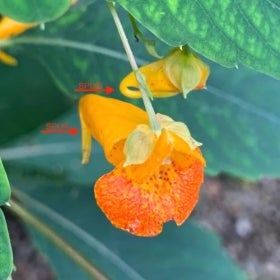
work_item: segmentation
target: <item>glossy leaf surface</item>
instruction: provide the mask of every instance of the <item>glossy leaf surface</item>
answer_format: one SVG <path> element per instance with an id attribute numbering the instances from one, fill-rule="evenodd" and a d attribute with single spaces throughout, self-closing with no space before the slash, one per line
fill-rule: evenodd
<path id="1" fill-rule="evenodd" d="M 10 17 L 18 21 L 23 22 L 44 22 L 52 20 L 57 18 L 66 12 L 70 5 L 71 0 L 40 0 L 40 2 L 33 0 L 10 0 L 8 1 L 4 0 L 0 0 L 0 14 Z"/>
<path id="2" fill-rule="evenodd" d="M 219 0 L 211 1 L 207 0 L 193 1 L 176 0 L 164 1 L 158 1 L 148 0 L 144 2 L 140 0 L 117 0 L 117 2 L 133 15 L 139 22 L 163 41 L 172 46 L 178 46 L 187 44 L 199 53 L 212 60 L 224 66 L 232 67 L 240 63 L 256 70 L 270 75 L 280 79 L 280 29 L 278 28 L 280 24 L 280 1 L 247 0 L 229 1 Z"/>

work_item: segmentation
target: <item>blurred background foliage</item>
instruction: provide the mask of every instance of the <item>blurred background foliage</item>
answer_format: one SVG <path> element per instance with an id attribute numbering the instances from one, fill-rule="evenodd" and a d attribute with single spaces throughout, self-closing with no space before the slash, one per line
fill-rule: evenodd
<path id="1" fill-rule="evenodd" d="M 80 135 L 47 135 L 40 133 L 47 123 L 67 124 L 71 127 L 79 128 L 77 101 L 82 94 L 74 92 L 80 82 L 98 82 L 116 89 L 112 97 L 128 101 L 118 92 L 118 82 L 131 70 L 105 2 L 81 0 L 64 15 L 56 20 L 34 28 L 2 45 L 5 51 L 16 57 L 19 63 L 16 68 L 0 64 L 1 91 L 0 96 L 1 118 L 0 153 L 12 185 L 24 207 L 33 213 L 50 226 L 112 279 L 197 279 L 231 280 L 247 279 L 245 273 L 240 270 L 227 255 L 216 235 L 190 219 L 180 229 L 168 223 L 160 236 L 152 239 L 137 238 L 114 228 L 97 207 L 92 194 L 92 187 L 96 179 L 112 167 L 105 161 L 101 147 L 95 142 L 91 163 L 86 166 L 81 166 Z M 207 84 L 207 90 L 192 92 L 185 101 L 182 96 L 152 101 L 156 110 L 186 123 L 195 139 L 203 143 L 202 149 L 207 161 L 206 173 L 210 175 L 225 173 L 248 179 L 258 179 L 265 176 L 279 177 L 280 153 L 280 110 L 279 81 L 241 65 L 235 68 L 225 68 L 204 58 L 211 66 L 211 75 Z M 28 230 L 40 250 L 47 256 L 59 279 L 90 279 L 79 267 L 33 228 L 29 226 Z M 136 42 L 126 12 L 117 5 L 123 23 L 133 50 L 140 65 L 153 60 L 146 52 L 142 42 Z M 165 55 L 170 47 L 156 38 L 153 34 L 141 27 L 146 36 L 156 40 L 158 53 Z M 129 1 L 118 1 L 132 13 L 141 8 L 136 5 L 130 8 Z M 150 29 L 161 38 L 162 25 L 158 30 Z M 146 19 L 148 28 L 152 24 L 146 18 L 136 17 L 140 21 Z M 142 106 L 141 101 L 132 100 L 136 104 Z"/>

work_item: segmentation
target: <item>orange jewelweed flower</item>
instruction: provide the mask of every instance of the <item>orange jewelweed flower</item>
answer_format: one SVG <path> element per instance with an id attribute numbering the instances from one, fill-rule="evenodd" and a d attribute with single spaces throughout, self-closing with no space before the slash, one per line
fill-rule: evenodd
<path id="1" fill-rule="evenodd" d="M 164 58 L 152 63 L 143 66 L 139 68 L 140 72 L 145 76 L 148 85 L 154 97 L 168 97 L 183 93 L 184 98 L 186 98 L 188 93 L 192 90 L 205 88 L 206 81 L 209 75 L 209 67 L 195 54 L 185 45 L 182 49 L 178 48 L 173 50 Z M 132 72 L 122 80 L 120 84 L 120 90 L 124 96 L 132 98 L 140 98 L 141 94 L 134 72 Z"/>
<path id="2" fill-rule="evenodd" d="M 138 236 L 155 236 L 161 232 L 163 223 L 174 220 L 177 225 L 181 225 L 188 217 L 198 201 L 200 188 L 203 180 L 205 161 L 198 147 L 201 143 L 196 142 L 191 136 L 188 129 L 184 123 L 174 121 L 168 116 L 156 114 L 160 125 L 160 131 L 152 131 L 149 126 L 147 113 L 141 109 L 129 103 L 110 98 L 90 94 L 80 98 L 79 109 L 82 131 L 83 163 L 89 160 L 92 135 L 103 147 L 107 160 L 115 166 L 113 170 L 99 178 L 95 184 L 94 191 L 97 203 L 101 209 L 114 226 Z"/>

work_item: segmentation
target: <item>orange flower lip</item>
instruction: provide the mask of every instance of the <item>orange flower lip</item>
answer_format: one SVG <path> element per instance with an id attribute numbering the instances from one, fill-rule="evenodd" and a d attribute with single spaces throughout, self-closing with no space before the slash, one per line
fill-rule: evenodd
<path id="1" fill-rule="evenodd" d="M 119 228 L 129 232 L 135 235 L 151 237 L 161 233 L 163 224 L 173 219 L 179 226 L 187 219 L 197 202 L 199 197 L 200 186 L 203 180 L 203 168 L 199 163 L 195 163 L 187 169 L 176 170 L 176 165 L 172 164 L 163 166 L 158 174 L 158 178 L 154 175 L 149 177 L 141 184 L 137 184 L 130 180 L 126 173 L 124 168 L 118 168 L 103 176 L 97 181 L 94 189 L 96 199 L 98 204 L 112 224 Z M 195 178 L 195 180 L 190 180 L 190 178 Z"/>
<path id="2" fill-rule="evenodd" d="M 173 220 L 178 226 L 185 221 L 198 201 L 200 188 L 203 181 L 205 161 L 198 147 L 200 144 L 192 138 L 187 128 L 183 123 L 175 122 L 169 117 L 162 115 L 157 116 L 162 130 L 158 134 L 149 129 L 147 114 L 139 108 L 128 103 L 113 99 L 90 94 L 81 98 L 79 105 L 80 116 L 82 127 L 82 137 L 84 161 L 89 159 L 91 135 L 103 146 L 106 158 L 116 167 L 112 170 L 97 180 L 94 189 L 95 197 L 98 205 L 114 226 L 138 236 L 155 236 L 162 231 L 163 223 Z"/>
<path id="3" fill-rule="evenodd" d="M 176 152 L 171 152 L 172 148 L 170 145 L 168 150 L 163 151 L 171 157 L 168 163 L 161 163 L 150 168 L 152 163 L 165 145 L 167 135 L 163 133 L 154 151 L 153 160 L 141 166 L 137 165 L 126 167 L 118 166 L 111 172 L 99 178 L 95 185 L 94 189 L 96 200 L 99 206 L 113 225 L 119 228 L 138 236 L 144 236 L 149 237 L 157 235 L 162 232 L 163 223 L 173 220 L 180 226 L 188 217 L 197 203 L 199 196 L 200 187 L 203 181 L 203 174 L 204 164 L 196 157 L 185 157 L 182 153 Z M 199 153 L 198 149 L 194 152 Z M 143 177 L 143 170 L 145 175 Z"/>

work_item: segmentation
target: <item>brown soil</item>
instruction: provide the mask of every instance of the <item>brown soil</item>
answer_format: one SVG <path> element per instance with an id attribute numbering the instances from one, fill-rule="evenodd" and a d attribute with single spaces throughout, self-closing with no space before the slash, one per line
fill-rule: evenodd
<path id="1" fill-rule="evenodd" d="M 251 279 L 258 280 L 280 280 L 280 212 L 279 208 L 280 202 L 280 180 L 273 180 L 265 179 L 257 183 L 252 183 L 243 181 L 224 178 L 208 178 L 205 183 L 203 189 L 203 195 L 200 204 L 196 211 L 195 216 L 206 226 L 212 229 L 220 234 L 224 245 L 229 252 L 248 273 Z"/>

